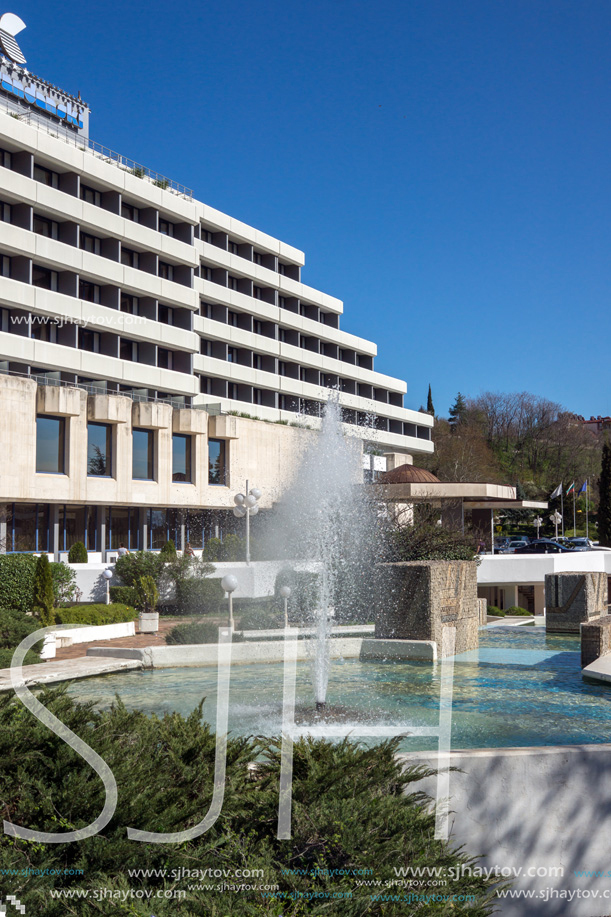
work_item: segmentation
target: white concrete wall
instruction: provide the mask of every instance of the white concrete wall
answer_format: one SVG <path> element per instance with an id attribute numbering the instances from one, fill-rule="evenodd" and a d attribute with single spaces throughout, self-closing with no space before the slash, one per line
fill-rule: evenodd
<path id="1" fill-rule="evenodd" d="M 499 903 L 499 913 L 505 917 L 600 917 L 611 913 L 611 884 L 609 868 L 611 841 L 611 745 L 581 745 L 561 747 L 467 751 L 451 754 L 451 766 L 458 768 L 450 777 L 451 839 L 457 844 L 464 844 L 468 853 L 485 857 L 481 866 L 522 870 L 522 874 L 513 884 L 513 888 L 545 894 L 545 889 L 598 892 L 598 898 L 568 898 L 506 899 Z M 408 764 L 428 763 L 436 769 L 436 759 L 425 753 L 401 755 L 401 760 Z M 542 867 L 561 869 L 565 875 L 527 876 L 527 870 Z M 573 873 L 580 870 L 601 871 L 601 878 L 577 877 Z M 421 785 L 431 796 L 435 795 L 436 779 L 431 777 Z"/>
<path id="2" fill-rule="evenodd" d="M 481 555 L 481 561 L 477 573 L 478 585 L 531 584 L 544 583 L 545 575 L 563 572 L 593 572 L 600 571 L 611 575 L 611 551 L 599 550 L 592 550 L 573 554 L 521 555 Z"/>

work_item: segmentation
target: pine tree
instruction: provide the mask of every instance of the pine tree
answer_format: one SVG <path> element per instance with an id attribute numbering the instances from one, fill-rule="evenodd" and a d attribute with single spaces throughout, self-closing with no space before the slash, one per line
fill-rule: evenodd
<path id="1" fill-rule="evenodd" d="M 45 627 L 53 625 L 55 621 L 54 596 L 52 573 L 48 558 L 46 554 L 41 554 L 38 559 L 35 572 L 34 585 L 33 605 L 32 610 L 40 619 L 41 625 Z"/>
<path id="2" fill-rule="evenodd" d="M 432 416 L 435 416 L 435 411 L 433 402 L 432 395 L 431 385 L 429 383 L 428 392 L 427 403 L 427 407 L 426 412 Z"/>
<path id="3" fill-rule="evenodd" d="M 599 542 L 601 546 L 611 547 L 611 445 L 607 442 L 603 445 L 602 458 L 601 473 L 599 481 L 599 490 L 600 498 L 598 512 L 598 526 Z"/>
<path id="4" fill-rule="evenodd" d="M 449 414 L 449 422 L 453 433 L 455 431 L 459 424 L 463 422 L 465 418 L 467 407 L 465 399 L 459 391 L 458 393 L 455 402 L 450 409 Z"/>

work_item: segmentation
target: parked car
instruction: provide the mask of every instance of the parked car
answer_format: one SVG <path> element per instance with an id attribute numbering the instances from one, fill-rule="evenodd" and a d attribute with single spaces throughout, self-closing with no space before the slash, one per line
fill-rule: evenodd
<path id="1" fill-rule="evenodd" d="M 494 542 L 494 547 L 496 552 L 501 552 L 504 547 L 508 546 L 511 539 L 507 536 L 498 536 L 500 537 L 495 537 Z"/>
<path id="2" fill-rule="evenodd" d="M 515 539 L 510 540 L 508 544 L 503 547 L 499 549 L 498 553 L 507 554 L 513 554 L 517 548 L 519 548 L 529 544 L 530 543 L 528 539 L 524 540 L 520 539 Z"/>
<path id="3" fill-rule="evenodd" d="M 574 550 L 584 551 L 584 550 L 591 550 L 594 546 L 593 542 L 589 538 L 583 537 L 572 537 L 567 539 L 572 546 Z"/>
<path id="4" fill-rule="evenodd" d="M 538 539 L 529 544 L 519 547 L 514 550 L 514 554 L 539 554 L 562 553 L 572 553 L 574 549 L 569 549 L 558 542 L 550 539 Z"/>

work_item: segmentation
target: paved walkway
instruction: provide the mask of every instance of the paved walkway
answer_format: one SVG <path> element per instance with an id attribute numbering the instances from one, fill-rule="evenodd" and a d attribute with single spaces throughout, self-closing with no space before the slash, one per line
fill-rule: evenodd
<path id="1" fill-rule="evenodd" d="M 162 618 L 160 620 L 158 633 L 139 634 L 129 637 L 122 637 L 109 640 L 98 640 L 90 642 L 77 644 L 57 650 L 56 656 L 54 661 L 58 661 L 86 657 L 88 647 L 116 647 L 139 648 L 150 646 L 166 646 L 165 635 L 179 623 L 189 623 L 192 619 L 187 617 L 177 618 Z"/>

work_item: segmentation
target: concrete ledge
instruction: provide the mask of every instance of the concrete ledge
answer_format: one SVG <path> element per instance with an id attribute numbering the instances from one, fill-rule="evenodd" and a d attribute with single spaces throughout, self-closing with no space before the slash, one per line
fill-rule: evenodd
<path id="1" fill-rule="evenodd" d="M 23 666 L 22 671 L 26 685 L 31 686 L 48 684 L 83 678 L 132 670 L 141 669 L 143 665 L 141 660 L 131 659 L 78 657 L 80 658 Z M 0 693 L 12 690 L 10 668 L 0 670 Z"/>
<path id="2" fill-rule="evenodd" d="M 602 682 L 611 682 L 611 655 L 607 655 L 599 658 L 582 669 L 582 678 L 587 681 L 588 680 Z"/>
<path id="3" fill-rule="evenodd" d="M 339 625 L 331 628 L 331 635 L 333 638 L 338 637 L 350 637 L 370 635 L 373 636 L 375 629 L 375 625 Z M 240 631 L 245 641 L 270 640 L 284 640 L 284 628 L 274 628 L 276 629 L 256 630 L 248 630 Z M 298 638 L 303 639 L 315 632 L 314 628 L 303 628 L 299 628 Z"/>
<path id="4" fill-rule="evenodd" d="M 437 647 L 435 641 L 400 640 L 388 639 L 362 639 L 360 659 L 401 659 L 405 660 L 414 659 L 437 661 Z"/>
<path id="5" fill-rule="evenodd" d="M 143 666 L 148 668 L 216 666 L 218 659 L 218 644 L 199 644 L 198 645 L 152 646 L 137 649 L 105 647 L 92 647 L 87 650 L 87 657 L 104 657 L 139 660 Z M 384 640 L 365 640 L 359 637 L 338 637 L 330 641 L 330 658 L 382 659 L 386 658 L 436 660 L 434 641 Z M 232 647 L 232 665 L 284 662 L 284 640 L 269 640 L 262 642 L 246 642 L 234 643 Z M 301 661 L 310 658 L 308 641 L 297 640 L 297 659 Z"/>

